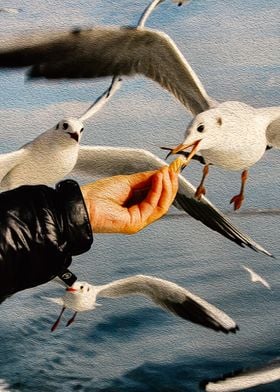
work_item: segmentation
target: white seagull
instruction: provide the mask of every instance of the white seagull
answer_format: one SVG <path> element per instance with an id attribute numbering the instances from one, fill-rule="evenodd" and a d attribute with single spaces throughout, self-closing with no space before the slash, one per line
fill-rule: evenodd
<path id="1" fill-rule="evenodd" d="M 4 191 L 12 189 L 22 185 L 52 184 L 60 180 L 71 172 L 76 164 L 78 158 L 81 136 L 84 129 L 83 121 L 94 115 L 119 88 L 120 81 L 116 80 L 98 99 L 78 118 L 69 117 L 61 120 L 55 126 L 44 132 L 30 142 L 24 145 L 18 150 L 0 155 L 0 191 Z"/>
<path id="2" fill-rule="evenodd" d="M 75 176 L 87 176 L 88 178 L 110 176 L 122 174 L 129 174 L 151 170 L 156 170 L 166 165 L 166 162 L 147 150 L 134 148 L 124 147 L 98 146 L 80 146 L 78 158 L 77 162 L 71 174 Z M 204 196 L 199 202 L 195 197 L 195 189 L 190 182 L 185 179 L 182 175 L 179 175 L 179 189 L 174 202 L 175 207 L 186 212 L 194 218 L 200 221 L 208 227 L 224 236 L 242 247 L 247 246 L 256 251 L 271 256 L 271 254 L 247 235 L 243 233 L 234 225 L 230 222 L 224 214 L 220 211 Z"/>
<path id="3" fill-rule="evenodd" d="M 33 65 L 28 76 L 34 78 L 44 77 L 50 79 L 77 79 L 101 77 L 109 75 L 129 75 L 140 73 L 157 82 L 164 88 L 168 90 L 193 114 L 194 118 L 187 130 L 183 143 L 171 150 L 174 154 L 193 146 L 188 159 L 199 151 L 206 163 L 202 180 L 196 194 L 199 199 L 205 192 L 203 183 L 208 171 L 209 165 L 213 164 L 229 170 L 242 170 L 242 186 L 239 194 L 232 198 L 235 209 L 239 209 L 244 198 L 244 188 L 249 168 L 263 156 L 267 146 L 280 148 L 280 107 L 255 108 L 241 102 L 229 101 L 219 103 L 208 95 L 201 82 L 176 45 L 169 36 L 156 30 L 131 28 L 98 28 L 90 30 L 83 30 L 46 35 L 42 38 L 36 34 L 30 37 L 26 37 L 0 50 L 0 67 L 23 67 Z"/>
<path id="4" fill-rule="evenodd" d="M 4 191 L 12 189 L 22 185 L 50 184 L 54 183 L 62 178 L 72 170 L 76 163 L 79 150 L 79 143 L 84 127 L 80 120 L 73 118 L 69 118 L 62 120 L 55 126 L 41 134 L 32 141 L 24 145 L 18 150 L 0 155 L 0 190 Z"/>
<path id="5" fill-rule="evenodd" d="M 247 370 L 236 372 L 232 374 L 223 376 L 219 379 L 210 381 L 205 381 L 200 384 L 208 392 L 230 392 L 239 391 L 258 386 L 274 382 L 280 380 L 280 360 L 276 359 L 270 363 L 262 366 L 256 369 Z"/>
<path id="6" fill-rule="evenodd" d="M 266 287 L 266 288 L 271 289 L 271 287 L 269 283 L 263 278 L 258 274 L 251 269 L 243 265 L 242 266 L 250 275 L 251 281 L 255 283 L 259 283 Z"/>
<path id="7" fill-rule="evenodd" d="M 67 326 L 71 324 L 74 320 L 77 312 L 92 310 L 100 304 L 96 304 L 96 297 L 110 297 L 110 298 L 134 295 L 144 296 L 150 299 L 156 304 L 173 313 L 185 319 L 208 328 L 226 333 L 230 332 L 234 333 L 239 329 L 237 324 L 226 314 L 198 296 L 172 282 L 154 277 L 142 275 L 136 275 L 130 277 L 114 281 L 104 285 L 94 286 L 86 282 L 76 282 L 70 287 L 66 288 L 66 292 L 63 297 L 57 298 L 45 298 L 62 306 L 62 310 L 58 318 L 52 327 L 52 331 L 56 329 L 63 313 L 66 308 L 72 309 L 75 312 L 72 318 L 67 322 Z"/>

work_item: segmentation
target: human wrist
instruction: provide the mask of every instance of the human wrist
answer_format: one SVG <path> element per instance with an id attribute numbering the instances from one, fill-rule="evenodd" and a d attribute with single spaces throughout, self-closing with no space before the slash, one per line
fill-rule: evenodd
<path id="1" fill-rule="evenodd" d="M 60 201 L 59 203 L 62 209 L 61 216 L 63 220 L 64 234 L 67 239 L 67 247 L 72 256 L 83 253 L 89 249 L 93 241 L 92 232 L 88 210 L 79 185 L 75 180 L 64 180 L 56 185 L 56 190 Z"/>

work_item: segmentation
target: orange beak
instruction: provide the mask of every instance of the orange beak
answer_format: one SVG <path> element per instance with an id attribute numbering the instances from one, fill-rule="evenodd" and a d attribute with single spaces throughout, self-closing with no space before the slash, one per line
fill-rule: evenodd
<path id="1" fill-rule="evenodd" d="M 76 292 L 77 290 L 71 287 L 67 287 L 66 290 L 66 291 L 71 292 Z"/>
<path id="2" fill-rule="evenodd" d="M 175 154 L 180 152 L 190 147 L 193 147 L 191 151 L 186 159 L 186 162 L 185 166 L 188 164 L 197 151 L 198 149 L 199 144 L 201 140 L 200 138 L 199 140 L 198 140 L 191 144 L 181 144 L 171 150 L 170 154 Z"/>

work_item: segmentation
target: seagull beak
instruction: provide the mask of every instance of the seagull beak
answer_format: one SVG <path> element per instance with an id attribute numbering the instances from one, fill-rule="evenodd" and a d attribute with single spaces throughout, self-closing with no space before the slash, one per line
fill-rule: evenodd
<path id="1" fill-rule="evenodd" d="M 66 291 L 71 292 L 76 292 L 77 290 L 71 287 L 67 287 L 66 290 Z"/>
<path id="2" fill-rule="evenodd" d="M 75 132 L 71 133 L 72 132 L 67 132 L 70 136 L 72 138 L 77 142 L 79 141 L 79 134 Z"/>
<path id="3" fill-rule="evenodd" d="M 190 161 L 197 151 L 200 143 L 201 139 L 200 139 L 190 144 L 181 144 L 176 147 L 173 148 L 167 156 L 179 153 L 185 150 L 190 147 L 193 147 L 187 158 L 186 164 L 183 166 L 186 166 Z"/>
<path id="4" fill-rule="evenodd" d="M 196 151 L 198 150 L 198 146 L 201 140 L 201 138 L 193 143 L 189 144 L 181 144 L 175 147 L 171 150 L 171 154 L 175 154 L 185 150 L 186 149 L 190 147 L 194 147 L 193 148 L 190 153 L 192 156 L 195 155 Z"/>

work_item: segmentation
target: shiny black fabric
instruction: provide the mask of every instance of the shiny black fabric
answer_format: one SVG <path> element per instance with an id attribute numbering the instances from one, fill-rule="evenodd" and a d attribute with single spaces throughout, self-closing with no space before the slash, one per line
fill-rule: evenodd
<path id="1" fill-rule="evenodd" d="M 55 277 L 69 266 L 73 256 L 86 252 L 91 246 L 93 239 L 87 212 L 79 186 L 75 181 L 67 180 L 59 183 L 55 190 L 44 185 L 28 186 L 22 186 L 11 191 L 0 193 L 0 299 L 8 296 L 18 291 L 44 283 Z"/>

